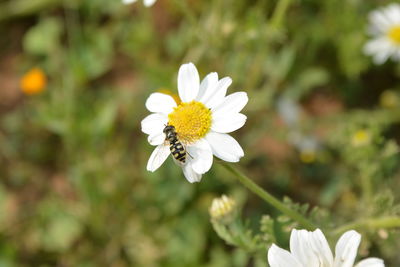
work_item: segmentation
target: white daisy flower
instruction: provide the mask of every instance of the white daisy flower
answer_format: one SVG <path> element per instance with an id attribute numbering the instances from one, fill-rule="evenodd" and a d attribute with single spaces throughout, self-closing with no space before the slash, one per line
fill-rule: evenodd
<path id="1" fill-rule="evenodd" d="M 361 240 L 361 235 L 353 230 L 348 231 L 342 235 L 336 245 L 335 252 L 335 257 L 333 257 L 330 247 L 323 233 L 318 229 L 313 232 L 293 229 L 290 238 L 290 252 L 280 248 L 274 244 L 273 244 L 268 251 L 268 262 L 271 267 L 350 267 L 354 266 L 354 262 L 356 257 L 359 244 Z M 355 267 L 385 267 L 383 260 L 376 258 L 368 258 L 359 262 Z"/>
<path id="2" fill-rule="evenodd" d="M 373 61 L 377 64 L 383 64 L 390 56 L 393 60 L 400 61 L 400 4 L 391 4 L 386 7 L 374 11 L 370 13 L 369 18 L 370 24 L 369 29 L 369 33 L 374 37 L 364 46 L 364 52 L 368 55 L 373 56 Z"/>
<path id="3" fill-rule="evenodd" d="M 144 0 L 144 5 L 148 7 L 152 6 L 157 0 Z M 137 2 L 137 0 L 122 0 L 123 4 L 131 4 Z"/>
<path id="4" fill-rule="evenodd" d="M 149 135 L 148 140 L 151 145 L 157 146 L 150 158 L 147 165 L 147 170 L 153 172 L 159 168 L 172 151 L 176 163 L 182 167 L 184 175 L 189 182 L 199 182 L 203 174 L 210 170 L 213 160 L 213 155 L 228 162 L 237 162 L 245 154 L 238 142 L 228 134 L 242 127 L 246 120 L 246 116 L 240 113 L 249 100 L 245 92 L 237 92 L 226 96 L 227 89 L 232 82 L 231 78 L 227 77 L 218 80 L 218 74 L 214 72 L 207 75 L 201 83 L 197 69 L 192 63 L 181 65 L 178 75 L 178 90 L 181 103 L 177 103 L 170 95 L 159 93 L 154 93 L 150 95 L 146 102 L 147 109 L 154 113 L 144 118 L 141 124 L 143 132 Z M 170 144 L 170 139 L 166 139 L 165 129 L 167 125 L 173 126 L 177 136 L 178 143 Z M 179 143 L 183 144 L 184 152 L 183 161 L 181 155 Z"/>

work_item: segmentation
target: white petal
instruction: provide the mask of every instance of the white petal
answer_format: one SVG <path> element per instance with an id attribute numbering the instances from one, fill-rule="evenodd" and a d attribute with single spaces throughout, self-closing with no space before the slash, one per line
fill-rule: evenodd
<path id="1" fill-rule="evenodd" d="M 149 115 L 141 121 L 141 128 L 142 132 L 143 132 L 150 135 L 151 134 L 157 134 L 162 133 L 163 130 L 168 121 L 167 115 L 159 113 L 155 113 Z"/>
<path id="2" fill-rule="evenodd" d="M 229 133 L 234 131 L 240 128 L 245 124 L 247 117 L 244 115 L 240 113 L 235 113 L 237 114 L 230 114 L 223 116 L 213 116 L 212 121 L 211 129 L 216 132 L 223 133 Z"/>
<path id="3" fill-rule="evenodd" d="M 213 132 L 211 131 L 205 137 L 211 146 L 212 152 L 215 156 L 223 160 L 230 162 L 238 162 L 240 158 L 244 156 L 243 150 L 239 144 L 234 138 L 227 134 Z"/>
<path id="4" fill-rule="evenodd" d="M 382 259 L 376 258 L 368 258 L 359 262 L 355 267 L 384 267 L 384 261 Z"/>
<path id="5" fill-rule="evenodd" d="M 268 262 L 270 266 L 271 267 L 307 267 L 309 266 L 304 266 L 291 254 L 287 251 L 273 244 L 269 249 L 268 252 Z"/>
<path id="6" fill-rule="evenodd" d="M 290 240 L 290 250 L 293 256 L 301 262 L 303 266 L 312 267 L 319 267 L 318 255 L 313 251 L 311 244 L 311 232 L 304 230 L 299 230 L 293 229 L 291 233 Z"/>
<path id="7" fill-rule="evenodd" d="M 374 63 L 379 65 L 380 64 L 384 63 L 390 56 L 393 52 L 393 46 L 390 41 L 386 38 L 384 37 L 380 37 L 382 38 L 377 38 L 370 41 L 366 43 L 363 50 L 365 54 L 373 56 Z"/>
<path id="8" fill-rule="evenodd" d="M 123 4 L 130 4 L 135 2 L 138 0 L 122 0 Z"/>
<path id="9" fill-rule="evenodd" d="M 194 145 L 188 146 L 186 147 L 187 151 L 190 155 L 188 155 L 188 157 L 194 171 L 199 174 L 203 174 L 209 170 L 211 168 L 213 160 L 213 156 L 211 148 L 209 144 L 206 140 L 203 139 L 199 139 Z"/>
<path id="10" fill-rule="evenodd" d="M 199 182 L 201 181 L 202 175 L 197 173 L 194 171 L 190 162 L 188 162 L 181 168 L 183 168 L 183 172 L 185 177 L 190 183 Z"/>
<path id="11" fill-rule="evenodd" d="M 166 138 L 164 133 L 162 132 L 158 132 L 153 134 L 152 134 L 148 136 L 148 141 L 151 145 L 155 146 L 156 145 L 160 145 L 164 143 L 165 139 Z"/>
<path id="12" fill-rule="evenodd" d="M 323 264 L 320 266 L 332 266 L 333 264 L 333 257 L 332 252 L 326 239 L 324 235 L 321 231 L 322 230 L 318 229 L 311 233 L 312 243 L 311 241 L 311 246 L 316 255 L 318 256 L 320 264 Z"/>
<path id="13" fill-rule="evenodd" d="M 157 0 L 144 0 L 144 5 L 148 7 L 152 6 Z"/>
<path id="14" fill-rule="evenodd" d="M 375 11 L 370 13 L 369 18 L 370 21 L 372 26 L 375 30 L 374 31 L 382 33 L 386 32 L 388 28 L 392 25 L 389 19 L 384 16 L 381 11 Z"/>
<path id="15" fill-rule="evenodd" d="M 153 172 L 158 169 L 167 158 L 170 153 L 169 147 L 165 145 L 158 145 L 152 153 L 149 159 L 147 166 L 147 170 Z"/>
<path id="16" fill-rule="evenodd" d="M 195 99 L 195 98 L 198 94 L 200 81 L 198 72 L 196 68 L 193 63 L 187 63 L 189 64 L 184 64 L 180 67 L 178 75 L 178 90 L 180 98 L 183 102 L 189 102 Z"/>
<path id="17" fill-rule="evenodd" d="M 160 93 L 154 93 L 150 95 L 145 104 L 147 109 L 152 112 L 159 113 L 167 114 L 167 115 L 172 112 L 174 107 L 176 107 L 176 103 L 172 97 L 168 95 Z"/>
<path id="18" fill-rule="evenodd" d="M 361 235 L 355 231 L 354 230 L 350 230 L 343 234 L 338 241 L 336 245 L 335 252 L 335 254 L 334 267 L 352 267 L 357 254 L 358 247 L 360 243 L 361 239 Z"/>
<path id="19" fill-rule="evenodd" d="M 391 22 L 392 25 L 396 25 L 400 23 L 400 6 L 397 4 L 390 4 L 388 7 L 383 10 L 382 11 L 390 22 Z"/>
<path id="20" fill-rule="evenodd" d="M 218 83 L 218 74 L 215 72 L 211 72 L 213 73 L 209 73 L 201 82 L 199 92 L 196 98 L 196 100 L 199 100 L 207 93 L 213 92 L 212 91 Z"/>
<path id="21" fill-rule="evenodd" d="M 248 98 L 247 93 L 243 92 L 238 92 L 231 94 L 226 97 L 225 98 L 222 103 L 213 109 L 213 115 L 218 116 L 225 115 L 223 114 L 228 114 L 237 113 L 241 111 L 247 103 L 248 102 Z"/>
<path id="22" fill-rule="evenodd" d="M 227 88 L 231 85 L 232 81 L 233 80 L 229 77 L 224 77 L 226 78 L 221 79 L 215 87 L 213 87 L 206 92 L 200 100 L 200 102 L 201 102 L 207 106 L 207 107 L 212 109 L 217 106 L 221 104 L 224 100 L 227 90 Z"/>

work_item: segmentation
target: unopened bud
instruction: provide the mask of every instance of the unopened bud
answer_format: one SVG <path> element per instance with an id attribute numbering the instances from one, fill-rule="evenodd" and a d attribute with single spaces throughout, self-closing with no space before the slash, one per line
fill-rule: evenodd
<path id="1" fill-rule="evenodd" d="M 210 215 L 212 219 L 221 219 L 225 218 L 230 217 L 235 209 L 236 205 L 235 201 L 231 198 L 226 196 L 227 195 L 223 195 L 219 198 L 215 198 L 213 201 L 209 210 Z"/>

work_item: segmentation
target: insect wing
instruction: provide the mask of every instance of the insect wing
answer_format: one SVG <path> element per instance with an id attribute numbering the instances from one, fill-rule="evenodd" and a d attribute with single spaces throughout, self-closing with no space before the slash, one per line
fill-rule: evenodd
<path id="1" fill-rule="evenodd" d="M 150 157 L 147 166 L 147 170 L 153 172 L 158 169 L 167 158 L 170 153 L 169 147 L 167 145 L 163 144 L 159 145 L 158 145 L 153 152 Z"/>

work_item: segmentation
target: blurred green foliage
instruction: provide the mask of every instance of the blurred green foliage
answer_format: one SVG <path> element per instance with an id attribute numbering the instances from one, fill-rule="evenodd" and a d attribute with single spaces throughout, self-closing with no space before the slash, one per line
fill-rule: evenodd
<path id="1" fill-rule="evenodd" d="M 286 248 L 290 230 L 298 225 L 246 191 L 226 170 L 215 164 L 199 184 L 189 184 L 171 159 L 153 174 L 144 170 L 152 149 L 140 131 L 140 122 L 147 114 L 143 103 L 149 94 L 163 87 L 175 92 L 177 71 L 180 64 L 193 61 L 203 77 L 212 70 L 234 79 L 229 92 L 246 91 L 251 99 L 244 112 L 249 117 L 245 127 L 234 134 L 246 153 L 239 165 L 257 183 L 278 197 L 289 196 L 287 203 L 308 216 L 332 238 L 341 226 L 354 222 L 400 215 L 399 198 L 400 175 L 398 155 L 400 110 L 399 100 L 389 107 L 380 105 L 379 96 L 388 89 L 399 95 L 400 66 L 392 61 L 377 67 L 361 52 L 366 39 L 367 13 L 390 1 L 334 0 L 290 0 L 268 1 L 223 0 L 199 1 L 158 0 L 152 8 L 145 8 L 141 2 L 126 7 L 120 1 L 98 0 L 67 1 L 55 0 L 2 0 L 0 4 L 1 57 L 0 74 L 0 266 L 267 266 L 266 249 L 272 242 Z M 387 266 L 398 266 L 400 262 L 397 253 L 400 248 L 399 230 L 371 225 L 356 229 L 364 235 L 360 254 L 384 258 Z M 240 212 L 235 220 L 227 224 L 210 223 L 208 209 L 212 199 L 222 193 L 229 194 L 239 203 Z M 40 95 L 23 96 L 18 87 L 19 78 L 34 66 L 43 68 L 48 78 L 47 90 Z M 299 125 L 295 127 L 285 124 L 276 109 L 280 97 L 290 98 L 300 106 Z M 310 161 L 302 163 L 301 148 L 290 141 L 294 134 L 301 137 L 312 136 L 318 144 Z M 354 135 L 362 129 L 369 137 L 360 144 L 354 141 Z M 295 203 L 309 203 L 310 208 Z"/>

